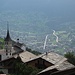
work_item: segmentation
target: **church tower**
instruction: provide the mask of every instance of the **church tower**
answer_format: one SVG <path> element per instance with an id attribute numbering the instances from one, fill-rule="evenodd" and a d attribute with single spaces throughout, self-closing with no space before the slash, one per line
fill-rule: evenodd
<path id="1" fill-rule="evenodd" d="M 10 37 L 9 30 L 9 25 L 7 21 L 7 34 L 4 40 L 5 42 L 5 53 L 7 57 L 13 56 L 12 55 L 12 41 Z"/>

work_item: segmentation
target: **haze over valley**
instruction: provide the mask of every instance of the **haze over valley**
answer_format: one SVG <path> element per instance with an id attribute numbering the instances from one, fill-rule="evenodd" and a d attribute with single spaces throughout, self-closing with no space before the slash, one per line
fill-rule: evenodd
<path id="1" fill-rule="evenodd" d="M 6 35 L 7 25 L 7 21 L 9 22 L 10 34 L 12 39 L 16 40 L 18 38 L 21 40 L 19 41 L 25 43 L 27 47 L 31 48 L 32 50 L 36 50 L 42 52 L 50 51 L 54 51 L 59 53 L 62 54 L 68 51 L 75 51 L 75 46 L 74 48 L 75 44 L 75 13 L 74 15 L 75 11 L 74 9 L 75 5 L 75 1 L 73 0 L 61 0 L 63 1 L 55 0 L 33 0 L 29 1 L 25 0 L 17 1 L 19 0 L 11 0 L 13 1 L 8 0 L 4 1 L 6 0 L 1 0 L 0 3 L 0 37 L 4 38 Z"/>

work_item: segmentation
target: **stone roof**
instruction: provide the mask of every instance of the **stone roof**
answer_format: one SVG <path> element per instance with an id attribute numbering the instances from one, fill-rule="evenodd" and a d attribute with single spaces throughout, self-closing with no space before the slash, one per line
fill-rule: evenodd
<path id="1" fill-rule="evenodd" d="M 44 53 L 40 55 L 35 57 L 28 61 L 28 62 L 34 60 L 39 59 L 37 58 L 41 58 L 53 64 L 55 64 L 59 62 L 59 61 L 63 59 L 67 60 L 65 57 L 54 52 L 47 52 L 49 53 Z"/>
<path id="2" fill-rule="evenodd" d="M 54 65 L 47 68 L 40 72 L 39 74 L 44 72 L 49 71 L 53 69 L 57 69 L 58 71 L 65 70 L 71 68 L 73 68 L 75 66 L 73 65 L 66 60 L 68 59 L 58 54 L 51 52 L 52 53 L 48 54 L 48 58 L 44 56 L 43 57 L 44 59 L 54 64 Z"/>
<path id="3" fill-rule="evenodd" d="M 13 48 L 15 46 L 17 46 L 21 48 L 23 45 L 23 43 L 17 42 L 13 40 L 12 39 L 12 44 Z"/>
<path id="4" fill-rule="evenodd" d="M 32 53 L 27 51 L 25 51 L 20 53 L 19 52 L 20 59 L 21 57 L 22 62 L 24 62 L 24 63 L 37 56 Z M 8 58 L 1 61 L 0 62 L 8 60 L 12 58 L 17 58 L 18 56 L 18 54 L 16 54 Z"/>
<path id="5" fill-rule="evenodd" d="M 64 70 L 55 72 L 50 75 L 75 75 L 75 65 L 74 67 Z"/>
<path id="6" fill-rule="evenodd" d="M 51 66 L 38 73 L 38 74 L 43 73 L 49 71 L 53 69 L 57 69 L 59 71 L 70 69 L 74 67 L 75 66 L 66 61 L 63 62 L 63 63 L 56 65 Z"/>
<path id="7" fill-rule="evenodd" d="M 53 64 L 55 64 L 61 60 L 64 59 L 68 60 L 65 58 L 65 57 L 54 52 L 47 52 L 49 53 L 45 53 L 41 58 Z"/>
<path id="8" fill-rule="evenodd" d="M 35 60 L 39 58 L 41 58 L 53 64 L 54 64 L 54 65 L 47 68 L 40 72 L 41 73 L 54 69 L 60 70 L 59 71 L 68 69 L 73 67 L 75 66 L 71 64 L 67 61 L 67 57 L 66 59 L 65 57 L 54 52 L 50 52 L 42 54 L 38 56 L 36 56 L 31 53 L 27 51 L 25 51 L 25 52 L 20 54 L 20 56 L 23 62 L 26 63 L 24 62 L 29 62 Z"/>
<path id="9" fill-rule="evenodd" d="M 36 57 L 37 56 L 32 53 L 27 51 L 25 51 L 20 53 L 19 54 L 19 55 L 21 59 L 24 63 L 30 60 L 31 60 L 31 59 Z M 16 58 L 17 55 L 18 54 L 14 55 Z"/>

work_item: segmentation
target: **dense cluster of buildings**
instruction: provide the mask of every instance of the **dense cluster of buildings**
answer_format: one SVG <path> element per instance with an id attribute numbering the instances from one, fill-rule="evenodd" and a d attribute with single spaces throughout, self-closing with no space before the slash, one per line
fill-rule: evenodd
<path id="1" fill-rule="evenodd" d="M 41 54 L 37 56 L 32 53 L 27 51 L 26 49 L 26 45 L 22 43 L 19 42 L 19 39 L 16 40 L 18 41 L 13 41 L 10 36 L 9 31 L 9 27 L 7 27 L 7 35 L 4 40 L 4 49 L 0 50 L 0 71 L 1 71 L 6 74 L 8 74 L 12 72 L 12 64 L 16 59 L 18 56 L 21 58 L 22 62 L 27 64 L 28 65 L 33 66 L 31 67 L 35 67 L 39 69 L 43 69 L 42 71 L 37 74 L 38 75 L 75 75 L 75 66 L 68 62 L 67 59 L 66 57 L 65 59 L 65 57 L 53 52 L 48 52 Z"/>

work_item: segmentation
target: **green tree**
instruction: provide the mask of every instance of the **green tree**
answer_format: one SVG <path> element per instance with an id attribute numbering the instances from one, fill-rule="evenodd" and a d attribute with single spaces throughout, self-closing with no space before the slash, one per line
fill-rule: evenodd
<path id="1" fill-rule="evenodd" d="M 14 62 L 13 71 L 14 69 L 14 74 L 12 75 L 36 75 L 40 70 L 36 68 L 34 68 L 30 66 L 27 65 L 21 61 L 20 57 L 17 57 L 16 61 Z"/>
<path id="2" fill-rule="evenodd" d="M 42 54 L 38 51 L 36 51 L 29 49 L 31 48 L 26 47 L 26 50 L 36 55 Z"/>
<path id="3" fill-rule="evenodd" d="M 0 37 L 0 49 L 3 49 L 4 47 L 4 39 Z"/>
<path id="4" fill-rule="evenodd" d="M 75 65 L 75 56 L 73 52 L 69 52 L 65 54 L 65 56 L 68 60 L 68 61 L 74 65 Z"/>

